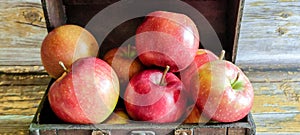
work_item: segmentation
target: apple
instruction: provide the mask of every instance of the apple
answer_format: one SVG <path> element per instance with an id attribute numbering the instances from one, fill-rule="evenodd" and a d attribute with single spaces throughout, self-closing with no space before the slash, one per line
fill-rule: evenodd
<path id="1" fill-rule="evenodd" d="M 251 83 L 245 74 L 241 71 L 239 67 L 228 61 L 222 60 L 216 60 L 207 63 L 198 68 L 198 74 L 193 76 L 193 80 L 191 86 L 195 89 L 199 89 L 198 97 L 196 104 L 199 110 L 203 111 L 207 116 L 213 120 L 221 122 L 232 122 L 237 121 L 245 117 L 250 111 L 252 107 L 254 94 L 253 89 Z"/>
<path id="2" fill-rule="evenodd" d="M 80 26 L 68 24 L 69 25 L 63 25 L 56 28 L 50 32 L 48 34 L 44 39 L 41 46 L 41 57 L 42 63 L 45 69 L 50 76 L 51 77 L 56 79 L 62 75 L 64 71 L 58 64 L 59 60 L 63 62 L 67 68 L 70 68 L 73 62 L 80 58 L 92 56 L 97 56 L 98 50 L 98 45 L 96 40 L 92 34 Z"/>
<path id="3" fill-rule="evenodd" d="M 124 109 L 117 108 L 103 123 L 104 124 L 126 124 L 130 122 L 130 119 L 128 115 Z"/>
<path id="4" fill-rule="evenodd" d="M 116 74 L 112 68 L 107 63 L 102 60 L 95 57 L 87 57 L 79 59 L 72 64 L 72 69 L 69 69 L 68 73 L 66 73 L 56 80 L 51 86 L 49 90 L 48 97 L 50 106 L 55 114 L 61 119 L 66 122 L 78 124 L 92 124 L 99 123 L 105 120 L 113 111 L 117 103 L 119 96 L 119 83 L 118 78 Z"/>
<path id="5" fill-rule="evenodd" d="M 200 123 L 204 124 L 210 121 L 210 119 L 195 106 L 194 105 L 192 106 L 188 109 L 188 115 L 183 122 L 183 123 L 188 124 L 198 123 L 199 125 Z M 189 110 L 190 109 L 192 110 Z"/>
<path id="6" fill-rule="evenodd" d="M 121 91 L 123 87 L 125 89 L 131 77 L 143 70 L 144 68 L 143 64 L 140 61 L 137 56 L 137 54 L 135 46 L 129 45 L 127 46 L 122 46 L 118 48 L 114 48 L 110 50 L 104 55 L 103 60 L 107 62 L 108 64 L 112 66 L 112 67 L 118 75 L 121 87 Z"/>
<path id="7" fill-rule="evenodd" d="M 154 69 L 149 69 L 141 72 L 134 76 L 130 81 L 125 92 L 124 97 L 125 105 L 128 115 L 134 120 L 147 122 L 160 123 L 166 123 L 179 121 L 182 116 L 186 110 L 186 105 L 187 99 L 183 84 L 177 76 L 170 72 L 169 73 Z"/>
<path id="8" fill-rule="evenodd" d="M 140 59 L 143 64 L 149 66 L 153 65 L 163 67 L 170 66 L 170 72 L 178 72 L 184 69 L 191 64 L 196 54 L 200 42 L 198 30 L 196 26 L 192 20 L 187 16 L 183 14 L 171 12 L 163 11 L 156 11 L 148 14 L 143 22 L 137 29 L 135 38 L 137 51 Z"/>
<path id="9" fill-rule="evenodd" d="M 192 63 L 185 69 L 181 72 L 180 71 L 180 76 L 183 83 L 184 84 L 188 94 L 189 93 L 191 94 L 190 98 L 193 95 L 197 95 L 198 91 L 193 91 L 190 89 L 190 85 L 191 77 L 195 74 L 197 74 L 197 69 L 206 63 L 212 61 L 220 59 L 212 52 L 206 49 L 198 49 L 195 57 Z M 196 100 L 196 98 L 193 99 Z M 198 90 L 197 88 L 196 90 Z"/>

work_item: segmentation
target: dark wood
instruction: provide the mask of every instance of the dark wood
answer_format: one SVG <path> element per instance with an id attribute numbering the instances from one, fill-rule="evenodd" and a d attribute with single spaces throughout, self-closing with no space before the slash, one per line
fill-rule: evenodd
<path id="1" fill-rule="evenodd" d="M 111 4 L 116 2 L 119 0 L 63 0 L 65 5 L 96 5 Z"/>
<path id="2" fill-rule="evenodd" d="M 57 130 L 57 135 L 80 135 L 78 134 L 83 135 L 92 135 L 92 131 L 88 130 L 76 129 L 69 129 L 65 130 L 64 129 L 60 130 Z"/>
<path id="3" fill-rule="evenodd" d="M 136 19 L 128 20 L 124 23 L 120 22 L 120 25 L 114 29 L 111 33 L 105 33 L 107 27 L 97 26 L 96 28 L 92 27 L 86 26 L 89 22 L 96 14 L 112 4 L 118 2 L 114 0 L 99 1 L 67 0 L 56 0 L 52 1 L 42 0 L 48 30 L 52 30 L 53 28 L 66 23 L 71 24 L 76 24 L 85 27 L 92 32 L 96 36 L 97 40 L 102 47 L 104 46 L 104 49 L 99 49 L 104 52 L 100 52 L 100 57 L 108 50 L 113 47 L 119 46 L 130 37 L 134 36 L 135 32 L 137 26 L 141 23 L 142 19 Z M 228 1 L 218 1 L 214 0 L 210 1 L 202 0 L 198 1 L 188 0 L 183 0 L 188 4 L 198 10 L 208 21 L 211 26 L 212 24 L 213 32 L 217 32 L 217 35 L 221 42 L 222 47 L 226 50 L 226 60 L 233 60 L 236 51 L 239 26 L 241 15 L 239 11 L 242 3 L 240 0 Z M 136 12 L 141 11 L 146 12 L 141 14 L 145 15 L 150 12 L 156 10 L 169 10 L 173 11 L 171 4 L 177 5 L 169 1 L 152 1 L 151 4 L 157 6 L 155 9 L 151 8 L 144 8 L 139 10 L 137 6 Z M 198 27 L 200 31 L 200 36 L 204 37 L 209 35 L 203 32 L 207 30 L 206 26 L 203 27 L 199 26 Z M 121 10 L 126 9 L 126 5 L 122 5 L 124 6 L 118 7 L 120 9 L 114 13 L 117 16 L 123 13 Z M 115 17 L 113 14 L 110 14 L 107 19 L 103 19 L 105 20 L 110 19 L 111 22 Z M 187 14 L 189 13 L 188 9 L 178 9 L 178 10 Z M 102 37 L 98 38 L 98 35 L 102 35 L 105 34 L 108 36 L 104 39 Z M 192 19 L 197 20 L 198 16 L 194 16 L 190 13 Z M 159 6 L 159 5 L 168 4 L 168 7 Z M 220 50 L 211 50 L 218 54 Z M 139 4 L 142 7 L 147 5 Z M 122 37 L 122 39 L 118 39 L 118 37 Z M 134 4 L 134 1 L 130 2 Z M 110 48 L 105 48 L 107 46 Z"/>
<path id="4" fill-rule="evenodd" d="M 49 135 L 57 135 L 57 131 L 55 130 L 41 130 L 36 134 Z"/>
<path id="5" fill-rule="evenodd" d="M 231 5 L 233 5 L 232 8 L 228 9 L 229 11 L 228 13 L 227 11 L 227 16 L 225 16 L 230 18 L 226 26 L 229 27 L 228 30 L 229 40 L 228 42 L 234 46 L 230 46 L 227 50 L 232 50 L 232 55 L 231 53 L 232 58 L 231 58 L 234 63 L 236 59 L 236 57 L 238 46 L 238 41 L 240 32 L 240 28 L 243 12 L 244 5 L 244 1 L 242 0 L 230 0 L 229 3 Z"/>
<path id="6" fill-rule="evenodd" d="M 227 128 L 196 128 L 198 129 L 194 129 L 194 135 L 227 135 Z"/>
<path id="7" fill-rule="evenodd" d="M 246 134 L 247 130 L 242 128 L 228 128 L 227 130 L 227 134 L 230 135 L 239 135 Z"/>
<path id="8" fill-rule="evenodd" d="M 54 28 L 64 24 L 66 23 L 66 16 L 64 7 L 62 3 L 62 0 L 42 0 L 42 5 L 44 13 L 44 14 L 46 21 L 47 30 L 50 31 Z"/>

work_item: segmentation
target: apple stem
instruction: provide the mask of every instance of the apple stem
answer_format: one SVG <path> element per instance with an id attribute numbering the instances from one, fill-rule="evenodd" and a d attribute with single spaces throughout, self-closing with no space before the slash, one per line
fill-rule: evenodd
<path id="1" fill-rule="evenodd" d="M 131 47 L 130 46 L 132 45 L 128 44 L 127 49 L 127 57 L 130 58 L 130 53 L 131 49 L 130 51 Z"/>
<path id="2" fill-rule="evenodd" d="M 223 60 L 226 52 L 224 51 L 226 50 L 222 50 L 220 56 L 219 55 L 219 60 Z"/>
<path id="3" fill-rule="evenodd" d="M 240 74 L 239 72 L 238 72 L 236 77 L 233 83 L 232 84 L 232 88 L 234 88 L 236 84 L 237 80 L 238 81 Z"/>
<path id="4" fill-rule="evenodd" d="M 59 61 L 59 65 L 64 69 L 64 71 L 68 73 L 69 71 L 65 66 L 63 62 L 61 61 Z"/>
<path id="5" fill-rule="evenodd" d="M 166 75 L 170 68 L 171 67 L 167 65 L 165 69 L 162 77 L 160 81 L 159 85 L 162 85 L 160 86 L 164 85 L 165 82 L 164 82 Z"/>

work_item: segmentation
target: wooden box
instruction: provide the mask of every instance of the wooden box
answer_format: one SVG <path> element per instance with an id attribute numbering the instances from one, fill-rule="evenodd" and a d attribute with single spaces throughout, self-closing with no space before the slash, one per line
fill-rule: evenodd
<path id="1" fill-rule="evenodd" d="M 152 3 L 145 6 L 149 7 L 153 6 L 156 8 L 143 9 L 143 3 L 138 0 L 128 0 L 124 1 L 110 0 L 42 0 L 42 3 L 48 30 L 49 31 L 58 26 L 65 24 L 76 24 L 86 28 L 93 34 L 106 29 L 100 27 L 96 27 L 89 25 L 94 17 L 100 12 L 101 12 L 110 8 L 108 7 L 115 6 L 119 9 L 113 12 L 122 15 L 123 6 L 126 7 L 126 4 L 132 4 L 137 6 L 136 9 L 141 11 L 148 12 L 156 10 L 174 10 L 185 13 L 184 7 L 191 6 L 204 16 L 219 39 L 223 49 L 227 51 L 225 58 L 230 61 L 234 62 L 236 54 L 237 42 L 239 32 L 239 28 L 243 6 L 243 0 L 195 0 L 173 1 L 168 0 L 160 1 L 145 1 Z M 250 135 L 255 134 L 255 126 L 251 114 L 249 114 L 243 119 L 237 122 L 231 123 L 218 123 L 194 124 L 185 124 L 177 123 L 161 124 L 139 123 L 133 123 L 122 125 L 99 124 L 93 125 L 86 125 L 68 124 L 63 122 L 55 116 L 50 107 L 49 102 L 47 97 L 48 87 L 35 116 L 30 126 L 30 134 L 35 135 L 45 134 L 46 135 L 83 134 L 91 134 L 95 135 L 110 134 L 114 135 L 127 134 L 136 135 L 141 134 L 145 135 L 164 134 L 186 135 L 211 134 L 221 134 L 228 135 L 245 134 Z M 144 16 L 140 16 L 135 18 L 131 18 L 117 25 L 108 33 L 103 33 L 106 35 L 105 39 L 100 39 L 96 37 L 97 41 L 101 44 L 99 54 L 100 59 L 105 52 L 114 47 L 120 46 L 124 42 L 135 34 L 135 30 L 142 21 Z M 174 9 L 177 5 L 174 3 L 184 3 L 181 10 L 181 8 Z M 200 32 L 204 29 L 198 26 L 200 33 L 200 38 L 206 34 Z M 115 19 L 124 16 L 113 16 L 112 14 L 111 19 Z M 196 16 L 190 16 L 193 20 L 199 18 Z M 54 79 L 49 83 L 49 87 L 53 83 Z M 158 5 L 169 5 L 163 7 Z M 201 40 L 201 45 L 203 45 L 203 40 Z"/>

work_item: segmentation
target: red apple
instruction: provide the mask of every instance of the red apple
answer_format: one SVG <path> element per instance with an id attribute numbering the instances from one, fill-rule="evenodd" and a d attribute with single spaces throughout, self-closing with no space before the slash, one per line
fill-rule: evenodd
<path id="1" fill-rule="evenodd" d="M 170 72 L 177 72 L 182 70 L 186 68 L 193 60 L 199 47 L 199 34 L 196 26 L 192 20 L 187 16 L 183 14 L 171 12 L 163 11 L 156 11 L 147 15 L 144 22 L 139 26 L 136 32 L 136 46 L 141 62 L 146 65 L 153 65 L 163 67 L 170 66 Z"/>
<path id="2" fill-rule="evenodd" d="M 187 69 L 186 69 L 181 72 L 180 71 L 180 76 L 183 83 L 184 84 L 187 91 L 187 93 L 188 93 L 192 94 L 189 96 L 192 97 L 192 95 L 197 95 L 198 91 L 193 91 L 190 89 L 190 85 L 191 77 L 195 74 L 197 74 L 197 69 L 203 65 L 204 64 L 211 61 L 218 60 L 218 58 L 215 54 L 208 50 L 204 49 L 198 49 L 198 50 L 193 62 L 189 65 Z M 196 100 L 196 99 L 197 98 L 193 99 Z M 197 88 L 196 90 L 198 90 Z"/>
<path id="3" fill-rule="evenodd" d="M 75 25 L 63 25 L 56 28 L 49 33 L 44 39 L 41 46 L 41 57 L 42 63 L 45 69 L 50 76 L 51 77 L 56 79 L 62 75 L 64 71 L 58 64 L 59 60 L 63 62 L 67 68 L 70 68 L 73 62 L 80 58 L 91 56 L 97 56 L 98 50 L 98 45 L 96 40 L 93 35 L 83 28 L 79 26 Z"/>
<path id="4" fill-rule="evenodd" d="M 125 110 L 121 108 L 117 108 L 103 123 L 104 124 L 126 124 L 130 122 L 130 119 L 128 115 Z"/>
<path id="5" fill-rule="evenodd" d="M 119 83 L 118 78 L 116 74 L 112 68 L 105 62 L 97 58 L 93 57 L 88 57 L 79 59 L 73 63 L 71 71 L 57 79 L 51 86 L 48 95 L 50 105 L 55 114 L 60 118 L 66 122 L 80 124 L 86 124 L 99 123 L 105 120 L 113 111 L 117 103 L 119 96 Z"/>
<path id="6" fill-rule="evenodd" d="M 127 46 L 122 46 L 118 48 L 114 48 L 110 50 L 104 55 L 103 60 L 107 62 L 108 64 L 112 66 L 112 67 L 118 75 L 121 86 L 121 90 L 124 86 L 124 90 L 125 89 L 131 77 L 138 73 L 144 69 L 143 65 L 138 58 L 136 50 L 134 46 L 129 45 Z"/>
<path id="7" fill-rule="evenodd" d="M 196 104 L 199 110 L 202 110 L 206 115 L 213 120 L 221 122 L 232 122 L 237 121 L 245 117 L 250 111 L 252 107 L 254 94 L 253 93 L 253 88 L 248 78 L 237 66 L 232 63 L 228 61 L 220 60 L 216 60 L 205 64 L 198 69 L 198 74 L 193 77 L 194 80 L 191 85 L 195 89 L 199 89 L 198 98 Z"/>
<path id="8" fill-rule="evenodd" d="M 188 115 L 185 119 L 183 123 L 195 123 L 202 124 L 200 123 L 204 124 L 210 121 L 210 119 L 201 112 L 196 106 L 191 106 L 193 107 L 189 108 L 193 110 L 188 110 Z"/>
<path id="9" fill-rule="evenodd" d="M 179 121 L 186 109 L 186 96 L 184 90 L 183 84 L 182 83 L 177 76 L 172 73 L 167 73 L 163 76 L 163 72 L 159 70 L 149 69 L 150 70 L 145 70 L 136 75 L 131 79 L 129 84 L 125 92 L 124 98 L 125 104 L 126 109 L 129 115 L 133 120 L 150 122 L 159 123 L 163 123 L 174 122 Z M 160 80 L 164 80 L 165 81 L 160 81 Z M 162 79 L 161 78 L 166 78 Z"/>

